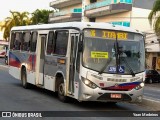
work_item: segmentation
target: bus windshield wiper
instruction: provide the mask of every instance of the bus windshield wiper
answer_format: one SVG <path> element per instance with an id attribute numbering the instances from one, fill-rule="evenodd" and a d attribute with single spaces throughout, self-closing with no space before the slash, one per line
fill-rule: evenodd
<path id="1" fill-rule="evenodd" d="M 119 73 L 118 67 L 119 69 L 120 65 L 120 60 L 122 59 L 128 68 L 133 77 L 135 76 L 135 74 L 131 67 L 130 66 L 127 61 L 124 57 L 121 57 L 121 54 L 124 52 L 122 51 L 120 52 L 119 48 L 120 48 L 116 37 L 116 46 L 114 43 L 114 46 L 116 54 L 116 72 Z"/>
<path id="2" fill-rule="evenodd" d="M 112 58 L 109 59 L 111 60 L 108 60 L 102 68 L 98 73 L 98 74 L 102 74 L 105 69 L 106 69 L 107 65 L 111 62 Z"/>
<path id="3" fill-rule="evenodd" d="M 122 59 L 127 66 L 129 70 L 133 77 L 135 76 L 135 74 L 131 67 L 130 66 L 127 61 L 123 56 Z"/>
<path id="4" fill-rule="evenodd" d="M 120 54 L 118 47 L 119 48 L 118 42 L 116 37 L 116 44 L 114 43 L 115 54 L 116 60 L 116 73 L 118 73 L 118 66 L 120 66 L 120 61 L 119 63 L 120 60 L 120 56 L 119 58 Z"/>

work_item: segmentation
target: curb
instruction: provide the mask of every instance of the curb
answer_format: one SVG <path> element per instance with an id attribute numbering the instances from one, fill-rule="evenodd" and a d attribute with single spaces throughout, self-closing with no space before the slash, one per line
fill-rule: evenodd
<path id="1" fill-rule="evenodd" d="M 146 107 L 148 107 L 157 111 L 160 111 L 160 101 L 155 100 L 144 97 L 141 103 L 138 104 Z"/>

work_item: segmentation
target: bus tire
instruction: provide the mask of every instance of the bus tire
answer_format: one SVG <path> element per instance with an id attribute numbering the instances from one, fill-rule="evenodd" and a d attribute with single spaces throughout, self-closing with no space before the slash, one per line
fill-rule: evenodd
<path id="1" fill-rule="evenodd" d="M 26 69 L 22 69 L 21 80 L 23 88 L 28 89 L 29 87 L 29 83 L 27 83 L 27 82 Z"/>
<path id="2" fill-rule="evenodd" d="M 68 102 L 68 97 L 64 95 L 65 93 L 65 89 L 64 91 L 65 87 L 64 89 L 64 83 L 61 79 L 60 82 L 58 84 L 58 97 L 60 101 L 64 102 Z"/>

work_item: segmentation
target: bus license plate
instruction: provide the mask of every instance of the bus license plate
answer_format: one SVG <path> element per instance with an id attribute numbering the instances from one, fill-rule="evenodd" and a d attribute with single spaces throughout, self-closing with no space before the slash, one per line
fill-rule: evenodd
<path id="1" fill-rule="evenodd" d="M 114 98 L 120 98 L 118 99 L 122 98 L 122 95 L 121 94 L 111 94 L 111 96 L 109 97 Z"/>

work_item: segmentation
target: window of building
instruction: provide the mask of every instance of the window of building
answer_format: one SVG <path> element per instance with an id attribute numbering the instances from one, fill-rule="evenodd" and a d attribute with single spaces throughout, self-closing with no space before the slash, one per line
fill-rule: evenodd
<path id="1" fill-rule="evenodd" d="M 130 27 L 130 22 L 111 22 L 111 24 L 115 25 L 119 25 L 123 26 Z"/>
<path id="2" fill-rule="evenodd" d="M 68 42 L 68 31 L 56 31 L 56 41 L 55 50 L 55 54 L 62 55 L 66 55 L 67 48 Z"/>
<path id="3" fill-rule="evenodd" d="M 50 31 L 49 34 L 47 46 L 47 54 L 49 55 L 54 53 L 55 43 L 54 31 Z"/>
<path id="4" fill-rule="evenodd" d="M 121 3 L 132 3 L 132 0 L 120 0 Z"/>
<path id="5" fill-rule="evenodd" d="M 31 36 L 30 32 L 25 32 L 24 35 L 24 39 L 22 47 L 23 52 L 24 51 L 29 51 L 30 49 L 30 44 Z"/>
<path id="6" fill-rule="evenodd" d="M 114 3 L 117 3 L 117 0 L 114 0 Z"/>
<path id="7" fill-rule="evenodd" d="M 130 22 L 123 22 L 123 26 L 130 27 Z"/>
<path id="8" fill-rule="evenodd" d="M 77 13 L 81 13 L 82 12 L 82 8 L 76 8 L 72 10 L 74 11 L 72 12 Z"/>
<path id="9" fill-rule="evenodd" d="M 37 38 L 38 33 L 36 32 L 32 32 L 31 41 L 31 45 L 30 50 L 31 52 L 35 52 L 36 50 Z"/>

